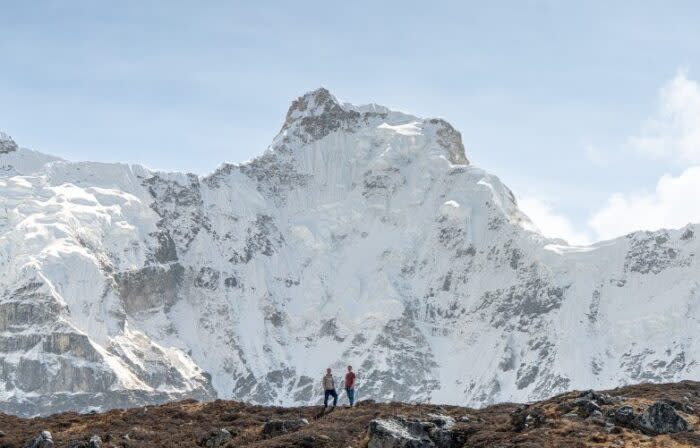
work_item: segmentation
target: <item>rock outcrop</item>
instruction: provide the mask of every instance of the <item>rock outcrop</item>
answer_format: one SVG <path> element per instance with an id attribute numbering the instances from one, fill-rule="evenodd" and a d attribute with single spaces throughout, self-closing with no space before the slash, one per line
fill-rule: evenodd
<path id="1" fill-rule="evenodd" d="M 688 431 L 690 427 L 687 421 L 677 413 L 673 406 L 663 401 L 658 401 L 653 404 L 643 411 L 636 419 L 636 425 L 644 432 L 648 434 L 661 434 L 674 433 Z"/>
<path id="2" fill-rule="evenodd" d="M 420 448 L 424 447 L 449 448 L 461 447 L 464 443 L 464 438 L 450 429 L 456 421 L 451 417 L 432 414 L 428 414 L 425 419 L 408 419 L 401 416 L 397 416 L 390 419 L 377 419 L 370 422 L 368 433 L 368 448 Z"/>
<path id="3" fill-rule="evenodd" d="M 26 445 L 26 448 L 53 448 L 54 444 L 51 433 L 48 431 L 42 431 L 38 436 Z"/>
<path id="4" fill-rule="evenodd" d="M 277 420 L 271 420 L 265 423 L 262 429 L 262 434 L 267 437 L 273 437 L 290 432 L 296 431 L 310 423 L 306 418 L 297 418 L 299 419 Z"/>
<path id="5" fill-rule="evenodd" d="M 505 403 L 479 409 L 423 404 L 359 402 L 354 408 L 340 407 L 331 412 L 323 412 L 322 406 L 292 407 L 264 407 L 234 401 L 216 400 L 204 403 L 187 400 L 155 406 L 86 414 L 69 413 L 26 419 L 0 413 L 0 426 L 5 432 L 0 441 L 0 447 L 20 448 L 48 440 L 48 436 L 37 437 L 37 428 L 51 428 L 53 446 L 73 448 L 96 448 L 94 440 L 101 436 L 105 447 L 172 448 L 210 447 L 215 448 L 247 447 L 346 448 L 351 447 L 394 448 L 401 447 L 486 448 L 637 447 L 672 446 L 676 448 L 700 447 L 700 436 L 697 431 L 700 403 L 700 382 L 683 382 L 659 385 L 644 384 L 600 392 L 570 392 L 545 400 L 524 405 Z M 577 414 L 577 404 L 582 398 L 596 402 L 604 415 L 584 417 Z M 637 424 L 638 419 L 654 430 L 643 432 Z M 572 412 L 564 413 L 566 406 L 570 406 Z"/>
<path id="6" fill-rule="evenodd" d="M 216 448 L 223 447 L 226 443 L 232 439 L 232 434 L 226 429 L 222 428 L 214 431 L 211 433 L 202 441 L 201 446 L 208 448 Z"/>

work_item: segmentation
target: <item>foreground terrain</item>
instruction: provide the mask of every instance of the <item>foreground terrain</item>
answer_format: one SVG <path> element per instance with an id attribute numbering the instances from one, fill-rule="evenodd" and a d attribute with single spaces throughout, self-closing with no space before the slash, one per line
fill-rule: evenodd
<path id="1" fill-rule="evenodd" d="M 501 404 L 478 410 L 452 406 L 362 402 L 355 408 L 340 408 L 324 415 L 318 407 L 281 408 L 256 406 L 220 400 L 203 404 L 190 400 L 161 405 L 89 414 L 67 413 L 32 419 L 26 419 L 0 414 L 0 447 L 173 447 L 203 446 L 208 447 L 368 447 L 373 448 L 406 447 L 584 447 L 592 446 L 657 447 L 700 446 L 700 434 L 693 431 L 700 426 L 700 382 L 683 381 L 679 383 L 656 385 L 645 384 L 620 388 L 606 392 L 574 391 L 529 405 Z"/>

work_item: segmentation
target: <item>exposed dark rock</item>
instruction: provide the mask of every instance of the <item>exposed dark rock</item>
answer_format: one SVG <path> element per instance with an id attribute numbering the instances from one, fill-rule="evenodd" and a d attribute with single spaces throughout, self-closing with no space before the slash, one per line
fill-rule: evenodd
<path id="1" fill-rule="evenodd" d="M 625 427 L 632 427 L 636 419 L 636 415 L 632 407 L 627 405 L 619 407 L 611 412 L 611 418 L 615 423 Z"/>
<path id="2" fill-rule="evenodd" d="M 595 401 L 599 405 L 608 405 L 612 404 L 616 401 L 614 398 L 607 394 L 590 390 L 581 392 L 578 398 L 585 398 L 589 400 Z"/>
<path id="3" fill-rule="evenodd" d="M 160 265 L 147 266 L 140 269 L 118 273 L 114 277 L 117 284 L 119 293 L 127 313 L 134 314 L 161 306 L 168 308 L 176 302 L 184 278 L 185 270 L 181 264 L 176 263 L 164 266 Z"/>
<path id="4" fill-rule="evenodd" d="M 67 446 L 67 448 L 102 448 L 103 444 L 102 439 L 98 435 L 94 435 L 87 441 L 78 441 L 70 442 Z"/>
<path id="5" fill-rule="evenodd" d="M 187 250 L 200 231 L 211 231 L 211 225 L 207 217 L 202 210 L 203 203 L 201 193 L 201 187 L 199 177 L 193 174 L 187 174 L 184 183 L 155 174 L 142 182 L 154 200 L 150 206 L 161 218 L 157 225 L 165 235 L 173 241 L 178 249 Z M 169 243 L 165 241 L 166 247 L 155 252 L 154 258 L 172 259 L 173 255 Z"/>
<path id="6" fill-rule="evenodd" d="M 401 418 L 396 418 L 392 419 L 379 419 L 371 421 L 369 426 L 368 435 L 369 439 L 368 448 L 412 448 L 435 447 L 435 443 L 431 440 L 428 434 L 422 425 L 418 422 L 409 422 Z"/>
<path id="7" fill-rule="evenodd" d="M 577 413 L 582 417 L 586 418 L 592 415 L 597 412 L 600 413 L 601 409 L 595 401 L 585 397 L 575 399 L 574 404 L 577 409 L 578 409 Z"/>
<path id="8" fill-rule="evenodd" d="M 432 414 L 427 414 L 425 421 L 435 424 L 439 428 L 451 428 L 455 423 L 455 419 L 447 415 L 437 414 Z"/>
<path id="9" fill-rule="evenodd" d="M 446 121 L 441 119 L 430 119 L 429 122 L 439 126 L 436 132 L 438 145 L 439 144 L 448 151 L 450 163 L 463 165 L 470 164 L 465 154 L 465 149 L 462 140 L 461 133 Z"/>
<path id="10" fill-rule="evenodd" d="M 524 430 L 538 427 L 542 425 L 546 422 L 546 416 L 544 410 L 540 407 L 532 407 L 528 405 L 522 405 L 515 411 L 510 416 L 511 425 L 516 432 L 519 432 Z"/>
<path id="11" fill-rule="evenodd" d="M 240 171 L 247 176 L 257 184 L 257 190 L 269 197 L 277 204 L 283 204 L 287 193 L 296 188 L 306 185 L 311 175 L 299 173 L 293 161 L 292 155 L 282 153 L 279 151 L 269 151 L 247 163 L 240 166 Z"/>
<path id="12" fill-rule="evenodd" d="M 153 250 L 153 259 L 159 263 L 167 263 L 175 261 L 178 259 L 176 245 L 168 231 L 161 231 L 153 234 L 158 243 L 157 247 Z"/>
<path id="13" fill-rule="evenodd" d="M 406 312 L 400 318 L 389 321 L 370 346 L 370 355 L 362 364 L 361 369 L 370 372 L 363 379 L 363 395 L 382 400 L 412 401 L 420 397 L 429 397 L 431 392 L 438 385 L 432 371 L 437 366 L 428 340 L 417 325 L 410 313 Z M 382 362 L 389 366 L 403 366 L 399 370 L 391 368 L 380 370 L 375 367 Z M 386 353 L 383 358 L 379 357 L 378 353 Z"/>
<path id="14" fill-rule="evenodd" d="M 652 273 L 657 274 L 672 266 L 682 266 L 687 264 L 688 260 L 679 257 L 679 250 L 669 245 L 670 239 L 667 233 L 662 232 L 641 232 L 630 235 L 630 247 L 625 259 L 625 263 L 624 267 L 625 271 L 646 274 Z"/>
<path id="15" fill-rule="evenodd" d="M 209 267 L 205 266 L 200 269 L 195 278 L 194 283 L 196 287 L 205 288 L 205 289 L 214 290 L 218 288 L 220 275 L 219 271 L 213 269 Z"/>
<path id="16" fill-rule="evenodd" d="M 0 132 L 0 154 L 5 154 L 16 151 L 18 147 L 14 140 L 11 137 L 4 133 Z"/>
<path id="17" fill-rule="evenodd" d="M 663 401 L 657 401 L 649 407 L 637 417 L 636 424 L 644 433 L 653 435 L 657 434 L 674 433 L 688 431 L 690 427 L 687 421 L 677 413 L 675 409 L 669 404 Z"/>
<path id="18" fill-rule="evenodd" d="M 295 134 L 306 143 L 321 139 L 332 132 L 341 129 L 351 131 L 354 125 L 362 116 L 359 112 L 351 110 L 345 110 L 330 93 L 326 88 L 320 88 L 293 101 L 288 111 L 282 130 L 288 129 L 297 122 L 302 132 Z"/>
<path id="19" fill-rule="evenodd" d="M 224 283 L 225 287 L 230 288 L 234 288 L 238 286 L 239 282 L 237 278 L 232 276 L 230 277 L 225 278 Z"/>
<path id="20" fill-rule="evenodd" d="M 296 431 L 309 424 L 308 420 L 304 418 L 298 418 L 300 419 L 280 420 L 271 420 L 265 423 L 262 430 L 262 434 L 267 437 L 273 437 L 290 432 Z"/>
<path id="21" fill-rule="evenodd" d="M 363 186 L 363 196 L 367 198 L 378 196 L 382 196 L 387 197 L 392 195 L 398 190 L 400 186 L 405 184 L 408 180 L 401 173 L 400 169 L 393 167 L 382 170 L 369 170 L 364 173 Z"/>
<path id="22" fill-rule="evenodd" d="M 270 257 L 275 253 L 276 247 L 279 247 L 284 242 L 284 238 L 279 231 L 272 217 L 268 215 L 258 215 L 255 220 L 247 230 L 246 244 L 242 253 L 236 252 L 232 255 L 229 261 L 235 264 L 244 264 L 250 262 L 257 253 Z"/>
<path id="23" fill-rule="evenodd" d="M 48 431 L 42 431 L 35 439 L 29 442 L 24 446 L 27 448 L 53 448 L 54 444 L 51 433 Z"/>
<path id="24" fill-rule="evenodd" d="M 676 400 L 668 399 L 663 399 L 665 400 L 660 400 L 667 403 L 672 406 L 675 410 L 683 412 L 692 413 L 694 412 L 694 408 L 691 406 L 685 403 Z"/>
<path id="25" fill-rule="evenodd" d="M 233 438 L 232 434 L 227 430 L 222 428 L 211 433 L 201 442 L 200 446 L 207 448 L 217 448 L 223 446 L 227 442 Z"/>
<path id="26" fill-rule="evenodd" d="M 463 433 L 451 429 L 455 423 L 454 418 L 446 415 L 434 414 L 427 414 L 425 418 L 415 419 L 408 419 L 400 415 L 389 419 L 376 419 L 370 422 L 368 433 L 369 439 L 368 448 L 405 448 L 424 447 L 451 448 L 462 447 L 465 441 Z"/>
<path id="27" fill-rule="evenodd" d="M 539 366 L 533 365 L 521 364 L 518 370 L 517 375 L 516 384 L 519 389 L 523 389 L 533 383 L 536 379 L 539 372 Z"/>

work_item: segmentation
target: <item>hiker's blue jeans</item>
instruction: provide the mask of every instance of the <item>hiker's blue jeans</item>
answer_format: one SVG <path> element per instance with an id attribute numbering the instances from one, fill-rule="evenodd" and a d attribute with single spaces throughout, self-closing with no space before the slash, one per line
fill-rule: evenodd
<path id="1" fill-rule="evenodd" d="M 354 388 L 346 388 L 346 392 L 351 408 L 354 404 L 354 392 L 355 394 Z"/>
<path id="2" fill-rule="evenodd" d="M 335 407 L 337 404 L 338 397 L 337 392 L 333 389 L 329 390 L 325 390 L 324 393 L 324 407 L 328 407 L 328 400 L 331 395 L 333 398 L 333 406 Z"/>

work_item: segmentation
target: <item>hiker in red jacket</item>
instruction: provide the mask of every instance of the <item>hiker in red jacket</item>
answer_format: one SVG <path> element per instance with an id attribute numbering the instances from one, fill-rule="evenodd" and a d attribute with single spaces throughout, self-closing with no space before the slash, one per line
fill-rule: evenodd
<path id="1" fill-rule="evenodd" d="M 354 395 L 355 389 L 354 391 L 355 380 L 356 376 L 352 369 L 352 366 L 348 365 L 347 368 L 347 372 L 345 376 L 345 387 L 346 393 L 349 399 L 350 407 L 353 407 L 354 403 Z"/>

